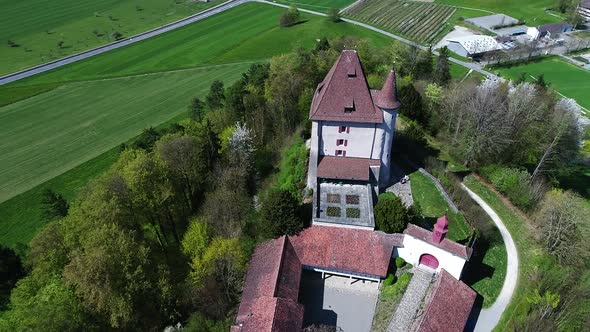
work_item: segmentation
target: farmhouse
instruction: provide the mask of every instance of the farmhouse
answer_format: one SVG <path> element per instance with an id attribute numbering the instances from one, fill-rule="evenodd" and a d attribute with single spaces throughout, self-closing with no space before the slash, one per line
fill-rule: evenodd
<path id="1" fill-rule="evenodd" d="M 535 40 L 543 38 L 547 38 L 556 39 L 561 33 L 569 32 L 573 30 L 573 25 L 565 22 L 561 22 L 559 23 L 555 23 L 542 25 L 537 27 L 529 27 L 527 31 L 527 35 L 529 36 L 531 40 Z"/>
<path id="2" fill-rule="evenodd" d="M 582 0 L 579 6 L 578 7 L 578 13 L 586 22 L 590 21 L 590 0 Z"/>
<path id="3" fill-rule="evenodd" d="M 231 328 L 231 332 L 298 331 L 311 324 L 339 326 L 345 331 L 366 331 L 370 330 L 382 280 L 390 273 L 391 260 L 399 256 L 414 266 L 415 276 L 408 287 L 423 286 L 424 292 L 418 299 L 412 291 L 408 297 L 414 299 L 412 305 L 391 313 L 391 324 L 397 324 L 396 314 L 407 311 L 415 313 L 401 325 L 394 326 L 396 330 L 411 331 L 463 332 L 477 294 L 460 280 L 465 265 L 472 253 L 472 249 L 445 238 L 450 223 L 445 216 L 439 217 L 432 231 L 410 224 L 402 234 L 387 234 L 373 230 L 372 214 L 373 209 L 372 194 L 389 180 L 389 159 L 396 113 L 400 105 L 396 95 L 395 73 L 390 72 L 382 90 L 369 90 L 357 52 L 344 51 L 316 91 L 312 103 L 310 115 L 313 125 L 308 183 L 315 190 L 312 226 L 293 236 L 284 236 L 259 245 L 255 250 L 249 266 L 238 312 Z M 331 216 L 320 210 L 332 208 L 347 212 L 343 215 Z M 347 210 L 357 208 L 359 213 L 351 216 Z"/>

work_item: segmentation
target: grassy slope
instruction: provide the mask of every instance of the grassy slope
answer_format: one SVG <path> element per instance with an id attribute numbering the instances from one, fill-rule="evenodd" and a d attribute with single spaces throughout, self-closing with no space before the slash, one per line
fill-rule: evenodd
<path id="1" fill-rule="evenodd" d="M 544 12 L 545 9 L 555 6 L 555 0 L 529 0 L 525 1 L 505 0 L 437 0 L 436 3 L 486 10 L 496 13 L 502 13 L 526 22 L 529 25 L 536 25 L 561 21 L 559 19 Z M 466 12 L 459 14 L 465 18 L 489 15 L 491 13 L 472 11 Z"/>
<path id="2" fill-rule="evenodd" d="M 0 0 L 0 49 L 0 74 L 5 74 L 114 41 L 111 36 L 115 30 L 127 37 L 190 15 L 220 3 L 222 0 L 215 0 L 209 3 L 197 1 L 179 0 L 175 1 L 165 0 L 144 0 L 140 1 L 126 0 L 59 0 L 55 1 L 43 0 Z M 10 48 L 6 42 L 10 39 L 22 46 L 15 48 Z M 58 41 L 64 41 L 64 47 L 58 47 Z"/>
<path id="3" fill-rule="evenodd" d="M 545 80 L 557 91 L 569 98 L 575 99 L 579 104 L 587 109 L 590 109 L 590 96 L 588 92 L 590 89 L 590 72 L 575 66 L 557 57 L 552 57 L 536 62 L 532 62 L 525 65 L 520 65 L 509 68 L 503 68 L 495 71 L 505 77 L 512 79 L 516 79 L 524 72 L 530 80 L 530 74 L 536 78 L 544 73 Z"/>
<path id="4" fill-rule="evenodd" d="M 421 206 L 422 214 L 435 222 L 437 218 L 443 215 L 447 215 L 450 223 L 449 228 L 448 238 L 454 241 L 458 241 L 466 239 L 470 234 L 470 230 L 463 217 L 461 214 L 454 214 L 450 209 L 447 203 L 430 179 L 419 172 L 410 173 L 410 180 L 413 199 Z"/>
<path id="5" fill-rule="evenodd" d="M 21 97 L 37 94 L 66 80 L 83 81 L 88 75 L 96 79 L 149 72 L 171 70 L 181 67 L 205 66 L 214 62 L 258 59 L 290 51 L 297 46 L 311 47 L 315 42 L 315 38 L 325 35 L 331 37 L 342 35 L 354 35 L 369 39 L 375 46 L 383 46 L 392 42 L 388 38 L 355 26 L 343 23 L 331 23 L 322 18 L 304 15 L 305 23 L 286 29 L 279 29 L 277 22 L 282 9 L 260 4 L 246 4 L 190 26 L 140 44 L 118 50 L 26 80 L 0 88 L 0 103 L 17 91 Z M 13 245 L 19 242 L 27 243 L 42 224 L 39 218 L 39 202 L 41 190 L 47 187 L 64 192 L 71 199 L 85 183 L 109 166 L 97 167 L 102 163 L 109 165 L 114 161 L 107 152 L 68 171 L 47 182 L 0 204 L 0 222 L 5 230 L 0 235 L 0 243 Z M 131 116 L 129 109 L 137 102 L 144 103 L 127 90 L 139 81 L 149 85 L 150 78 L 157 78 L 165 86 L 176 82 L 164 81 L 164 77 L 176 77 L 186 82 L 195 81 L 194 85 L 184 86 L 181 91 L 172 91 L 173 94 L 198 94 L 197 83 L 201 77 L 182 77 L 188 73 L 195 73 L 205 69 L 192 69 L 187 71 L 142 77 L 131 77 L 110 82 L 126 81 L 130 84 L 120 88 L 130 98 L 124 109 Z M 82 89 L 79 96 L 70 93 L 69 97 L 79 101 L 93 99 L 95 94 L 101 93 L 105 99 L 110 99 L 113 93 L 122 97 L 122 93 L 116 90 L 106 94 L 93 88 L 105 84 L 100 82 L 66 84 L 58 89 L 18 103 L 28 105 L 39 99 L 44 100 L 50 96 L 57 98 L 57 93 L 81 86 L 88 86 L 92 89 Z M 154 111 L 162 120 L 173 117 L 168 101 Z M 169 98 L 170 92 L 149 97 L 153 100 Z M 230 26 L 217 34 L 209 31 L 211 26 L 219 28 Z M 118 141 L 113 139 L 107 149 L 124 141 L 122 137 Z M 109 110 L 95 108 L 95 116 Z M 129 132 L 125 137 L 130 137 L 139 133 L 140 128 L 133 133 Z M 51 117 L 51 121 L 68 121 Z M 69 183 L 75 180 L 78 184 L 72 187 Z M 244 13 L 253 20 L 245 21 Z M 141 117 L 145 121 L 152 121 L 147 117 Z M 150 55 L 143 57 L 144 53 L 150 51 Z M 101 99 L 99 103 L 111 103 Z M 240 35 L 234 39 L 233 33 Z M 166 91 L 175 90 L 163 87 Z M 180 107 L 175 113 L 182 112 Z M 6 108 L 0 108 L 0 113 Z"/>
<path id="6" fill-rule="evenodd" d="M 527 292 L 531 291 L 528 286 L 529 285 L 523 277 L 535 268 L 535 261 L 544 255 L 542 251 L 537 245 L 528 228 L 526 221 L 521 218 L 519 214 L 506 205 L 497 194 L 473 177 L 470 176 L 465 179 L 464 183 L 490 205 L 499 216 L 509 231 L 517 247 L 519 258 L 519 278 L 515 293 L 500 322 L 496 327 L 494 331 L 504 331 L 508 329 L 508 325 L 512 316 L 522 314 L 522 310 L 526 307 L 526 298 Z"/>

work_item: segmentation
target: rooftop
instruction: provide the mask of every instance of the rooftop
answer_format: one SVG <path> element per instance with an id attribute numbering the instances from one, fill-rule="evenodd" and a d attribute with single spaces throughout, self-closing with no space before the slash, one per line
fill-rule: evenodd
<path id="1" fill-rule="evenodd" d="M 496 50 L 500 49 L 500 47 L 496 40 L 493 37 L 485 35 L 470 35 L 472 36 L 467 36 L 452 38 L 448 39 L 449 42 L 454 42 L 458 43 L 470 54 L 477 54 Z"/>
<path id="2" fill-rule="evenodd" d="M 404 233 L 413 237 L 421 240 L 427 243 L 440 248 L 457 256 L 467 259 L 469 259 L 472 253 L 472 249 L 468 247 L 462 245 L 445 238 L 439 243 L 432 241 L 432 232 L 418 226 L 409 223 Z"/>
<path id="3" fill-rule="evenodd" d="M 383 90 L 379 92 L 375 102 L 370 90 L 357 52 L 353 50 L 344 50 L 322 82 L 318 86 L 315 91 L 310 111 L 310 119 L 318 121 L 335 121 L 369 123 L 383 123 L 383 113 L 376 103 L 382 106 L 399 106 L 395 84 L 395 75 L 389 74 L 394 81 L 385 84 Z"/>
<path id="4" fill-rule="evenodd" d="M 317 178 L 340 179 L 347 180 L 370 181 L 370 166 L 380 166 L 380 160 L 374 159 L 357 158 L 347 157 L 322 156 L 319 162 L 317 170 Z"/>
<path id="5" fill-rule="evenodd" d="M 425 306 L 426 308 L 421 320 L 418 324 L 417 331 L 424 332 L 463 332 L 477 295 L 471 288 L 462 282 L 456 279 L 445 270 L 442 269 L 434 286 L 430 297 Z"/>
<path id="6" fill-rule="evenodd" d="M 558 23 L 554 23 L 542 25 L 537 27 L 538 31 L 541 33 L 549 32 L 551 34 L 558 34 L 570 29 L 574 26 L 566 22 L 560 22 Z"/>

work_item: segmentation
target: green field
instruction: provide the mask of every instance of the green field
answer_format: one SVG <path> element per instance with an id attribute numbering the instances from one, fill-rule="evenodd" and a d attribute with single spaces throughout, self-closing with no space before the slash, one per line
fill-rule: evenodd
<path id="1" fill-rule="evenodd" d="M 346 11 L 344 14 L 360 21 L 368 23 L 394 33 L 399 34 L 420 43 L 433 43 L 440 32 L 445 29 L 445 22 L 455 13 L 455 8 L 448 6 L 443 6 L 431 3 L 383 0 L 373 0 L 364 2 Z"/>
<path id="2" fill-rule="evenodd" d="M 279 0 L 275 2 L 277 2 L 295 6 L 299 8 L 302 8 L 319 12 L 326 12 L 332 8 L 342 9 L 354 2 L 356 0 Z"/>
<path id="3" fill-rule="evenodd" d="M 114 41 L 112 34 L 116 31 L 125 36 L 130 36 L 185 17 L 220 3 L 222 0 L 214 0 L 208 3 L 198 1 L 178 0 L 144 0 L 140 1 L 128 0 L 59 0 L 55 1 L 41 0 L 0 0 L 0 38 L 2 42 L 0 54 L 0 75 L 12 72 L 69 55 Z M 9 47 L 8 40 L 15 42 L 20 47 Z M 63 41 L 63 45 L 59 47 L 59 41 Z"/>
<path id="4" fill-rule="evenodd" d="M 10 104 L 0 108 L 0 196 L 4 199 L 23 193 L 0 204 L 0 220 L 3 230 L 0 234 L 0 243 L 14 245 L 19 242 L 27 243 L 42 224 L 39 215 L 39 199 L 43 188 L 50 187 L 65 193 L 68 198 L 73 198 L 78 189 L 108 166 L 112 157 L 108 151 L 140 133 L 142 129 L 151 125 L 155 126 L 183 114 L 191 97 L 204 94 L 213 79 L 222 79 L 228 82 L 238 77 L 254 61 L 264 61 L 272 56 L 292 51 L 296 47 L 312 47 L 318 38 L 351 35 L 369 39 L 377 47 L 391 44 L 389 38 L 359 27 L 344 23 L 332 23 L 321 17 L 302 14 L 303 23 L 287 29 L 278 27 L 278 19 L 284 9 L 261 4 L 249 3 L 191 25 L 152 39 L 8 85 L 0 87 L 0 104 Z M 69 185 L 76 181 L 74 188 Z"/>
<path id="5" fill-rule="evenodd" d="M 543 73 L 545 81 L 549 83 L 551 87 L 564 96 L 575 99 L 581 106 L 587 109 L 585 113 L 590 116 L 590 114 L 587 110 L 590 109 L 590 76 L 590 71 L 585 70 L 556 57 L 551 57 L 536 62 L 495 70 L 495 73 L 510 79 L 515 79 L 520 77 L 521 73 L 525 73 L 528 79 L 533 80 L 532 77 L 537 78 Z"/>
<path id="6" fill-rule="evenodd" d="M 502 13 L 520 20 L 531 26 L 562 21 L 558 18 L 545 13 L 545 9 L 553 8 L 557 2 L 554 0 L 528 0 L 524 1 L 510 0 L 436 0 L 436 3 L 482 10 L 481 12 L 471 10 L 462 12 L 460 15 L 465 18 L 469 18 L 474 17 L 490 15 L 489 12 L 498 13 Z"/>

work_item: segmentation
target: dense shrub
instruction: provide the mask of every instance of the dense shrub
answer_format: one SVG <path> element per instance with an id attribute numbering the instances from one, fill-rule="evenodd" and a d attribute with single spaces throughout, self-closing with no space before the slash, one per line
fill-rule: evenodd
<path id="1" fill-rule="evenodd" d="M 398 233 L 404 230 L 411 219 L 411 216 L 408 210 L 403 204 L 400 198 L 394 194 L 389 192 L 379 195 L 378 202 L 375 206 L 374 213 L 376 224 L 379 230 L 388 233 Z"/>
<path id="2" fill-rule="evenodd" d="M 504 167 L 496 165 L 490 165 L 480 169 L 480 174 L 494 185 L 498 190 L 504 194 L 517 206 L 527 211 L 533 208 L 536 203 L 536 193 L 529 173 L 525 170 Z"/>
<path id="3" fill-rule="evenodd" d="M 384 286 L 389 286 L 395 284 L 396 280 L 397 282 L 397 277 L 393 274 L 389 274 L 385 280 L 384 281 Z"/>
<path id="4" fill-rule="evenodd" d="M 405 266 L 406 265 L 406 261 L 402 258 L 400 257 L 396 257 L 395 260 L 395 264 L 397 268 L 401 268 Z"/>
<path id="5" fill-rule="evenodd" d="M 412 276 L 410 273 L 405 273 L 398 277 L 397 281 L 393 284 L 389 286 L 383 288 L 382 295 L 385 298 L 389 298 L 401 295 L 404 292 L 410 281 Z"/>
<path id="6" fill-rule="evenodd" d="M 303 139 L 298 138 L 296 142 L 284 152 L 280 165 L 280 171 L 277 177 L 278 185 L 281 189 L 289 191 L 294 196 L 301 200 L 303 188 L 305 187 L 306 173 L 306 169 L 308 157 L 308 152 Z"/>
<path id="7" fill-rule="evenodd" d="M 299 22 L 299 16 L 300 16 L 299 12 L 296 7 L 291 6 L 288 10 L 281 15 L 279 23 L 281 27 L 288 27 L 294 25 Z"/>

